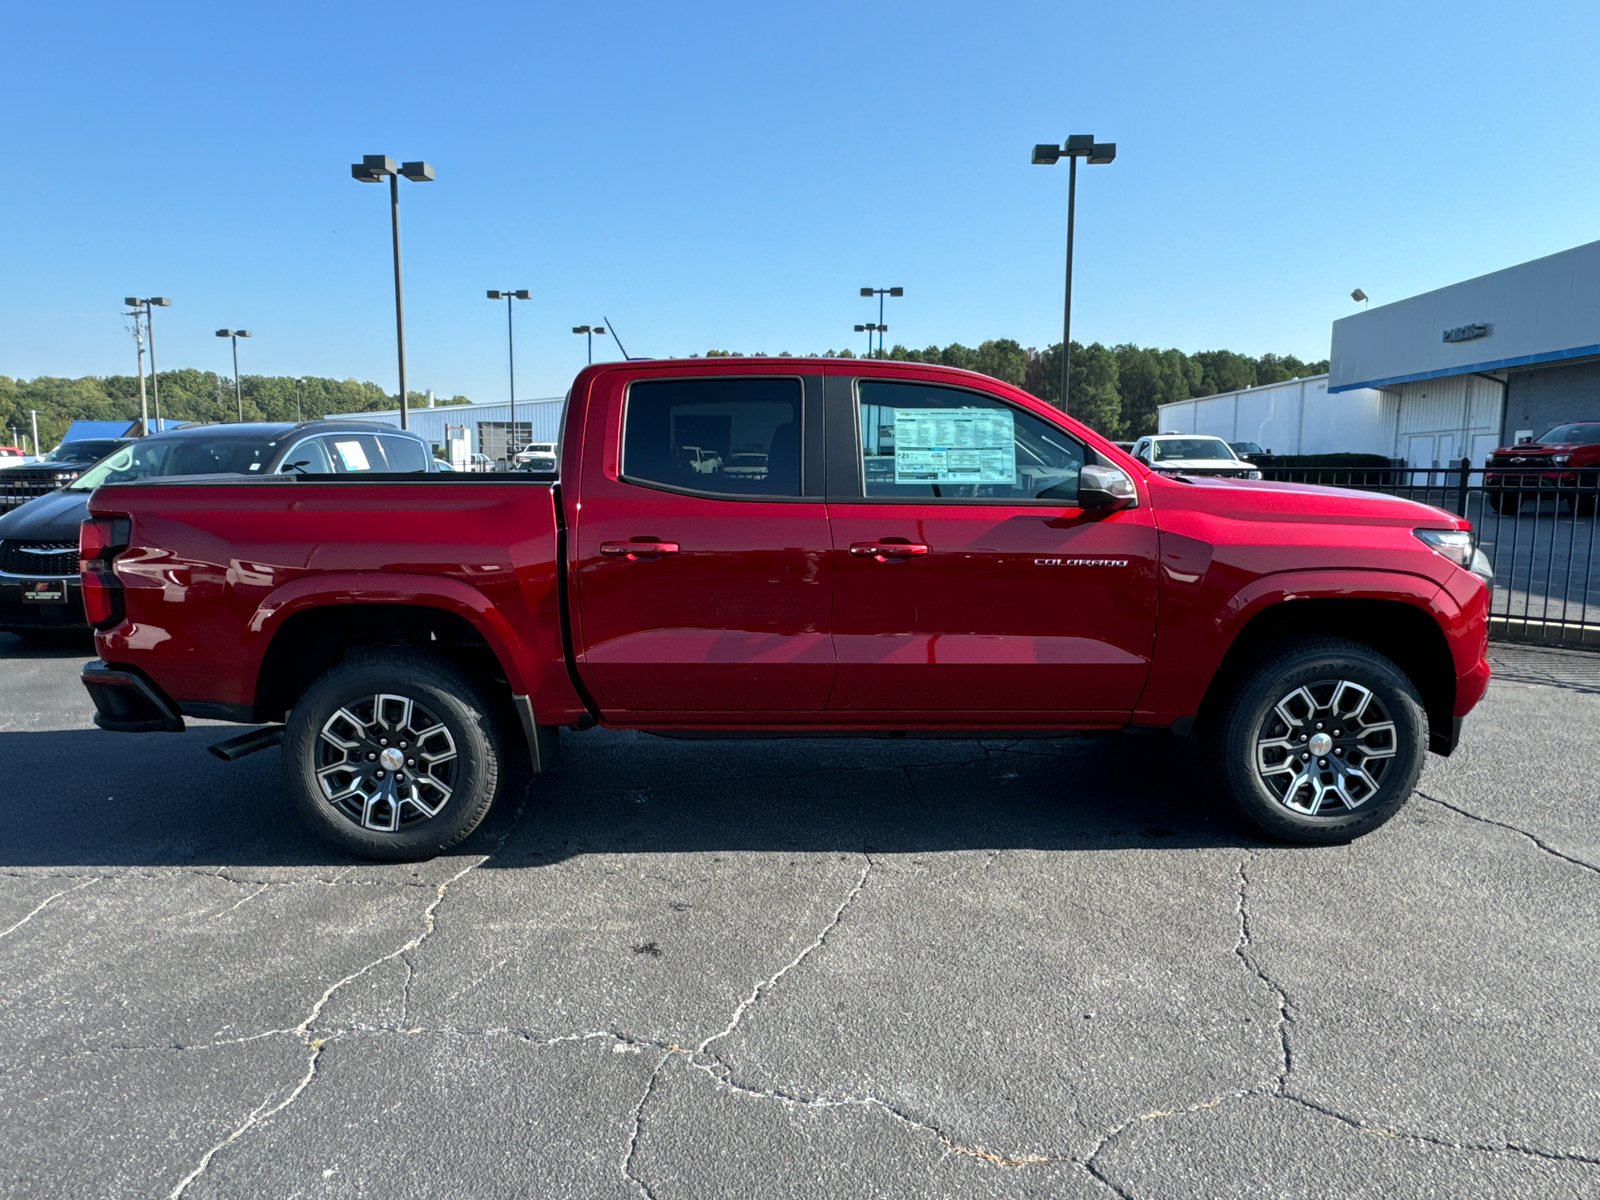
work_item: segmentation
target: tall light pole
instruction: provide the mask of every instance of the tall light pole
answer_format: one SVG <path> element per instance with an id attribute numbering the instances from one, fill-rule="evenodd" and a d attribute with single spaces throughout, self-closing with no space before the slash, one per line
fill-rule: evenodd
<path id="1" fill-rule="evenodd" d="M 1070 135 L 1062 148 L 1051 144 L 1035 145 L 1031 162 L 1036 165 L 1054 165 L 1063 156 L 1069 159 L 1069 193 L 1065 282 L 1064 325 L 1060 390 L 1060 408 L 1068 412 L 1068 387 L 1070 360 L 1070 325 L 1073 255 L 1076 167 L 1078 157 L 1086 158 L 1089 164 L 1104 164 L 1112 162 L 1116 155 L 1116 143 L 1095 143 L 1093 135 Z"/>
<path id="2" fill-rule="evenodd" d="M 879 321 L 876 327 L 880 334 L 879 341 L 879 357 L 883 356 L 883 346 L 881 334 L 887 327 L 883 324 L 884 318 L 884 296 L 900 297 L 904 295 L 904 287 L 877 288 L 862 287 L 859 294 L 864 297 L 878 296 L 880 305 Z M 869 337 L 869 358 L 871 356 Z"/>
<path id="3" fill-rule="evenodd" d="M 149 435 L 150 430 L 146 386 L 143 366 L 144 348 L 144 336 L 140 311 L 135 308 L 123 314 L 134 319 L 133 335 L 136 341 L 138 377 L 141 406 L 141 436 Z"/>
<path id="4" fill-rule="evenodd" d="M 588 362 L 592 365 L 592 337 L 596 334 L 604 336 L 606 332 L 605 326 L 601 325 L 590 326 L 586 324 L 572 328 L 573 334 L 585 334 L 588 339 Z"/>
<path id="5" fill-rule="evenodd" d="M 239 422 L 243 423 L 242 402 L 242 393 L 240 385 L 237 351 L 237 340 L 241 337 L 248 338 L 252 336 L 251 331 L 247 330 L 236 330 L 224 328 L 215 331 L 215 336 L 220 338 L 226 337 L 231 339 L 232 345 L 234 379 Z"/>
<path id="6" fill-rule="evenodd" d="M 137 308 L 143 310 L 150 349 L 151 367 L 151 379 L 157 428 L 160 429 L 162 421 L 159 393 L 159 379 L 156 363 L 153 329 L 152 310 L 155 306 L 166 307 L 172 304 L 171 299 L 166 297 L 155 297 L 145 298 L 127 297 L 124 302 L 131 308 Z"/>
<path id="7" fill-rule="evenodd" d="M 867 358 L 873 357 L 872 350 L 872 335 L 875 331 L 879 336 L 879 348 L 881 357 L 882 345 L 882 333 L 887 331 L 887 325 L 868 323 L 855 325 L 853 329 L 857 332 L 867 331 L 868 336 Z"/>
<path id="8" fill-rule="evenodd" d="M 400 425 L 402 429 L 408 428 L 408 409 L 402 290 L 398 179 L 402 175 L 414 182 L 429 182 L 435 178 L 433 168 L 424 161 L 406 162 L 397 167 L 394 160 L 385 155 L 365 155 L 361 163 L 351 165 L 352 177 L 361 182 L 378 183 L 387 178 L 389 182 L 392 232 L 399 374 Z"/>
<path id="9" fill-rule="evenodd" d="M 510 395 L 510 438 L 512 465 L 515 466 L 516 416 L 516 408 L 514 362 L 514 340 L 512 314 L 513 299 L 527 300 L 531 299 L 531 291 L 527 289 L 519 290 L 488 290 L 486 294 L 490 300 L 505 299 L 507 306 L 508 351 Z"/>

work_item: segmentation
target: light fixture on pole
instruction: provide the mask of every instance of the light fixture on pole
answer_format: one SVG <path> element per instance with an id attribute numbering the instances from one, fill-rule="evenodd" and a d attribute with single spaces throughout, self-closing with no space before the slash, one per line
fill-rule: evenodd
<path id="1" fill-rule="evenodd" d="M 414 182 L 430 182 L 435 178 L 432 166 L 424 161 L 406 162 L 397 166 L 394 160 L 385 155 L 365 155 L 361 163 L 351 165 L 351 176 L 359 182 L 379 183 L 387 178 L 389 182 L 392 233 L 399 374 L 399 393 L 400 425 L 402 429 L 408 428 L 408 408 L 404 332 L 399 219 L 398 179 L 401 175 Z"/>
<path id="2" fill-rule="evenodd" d="M 882 333 L 887 331 L 887 325 L 869 323 L 855 325 L 854 330 L 858 332 L 866 331 L 869 335 L 868 339 L 867 358 L 873 357 L 872 348 L 872 335 L 875 331 L 879 336 L 879 351 L 881 357 L 882 347 Z"/>
<path id="3" fill-rule="evenodd" d="M 235 388 L 239 422 L 243 423 L 242 400 L 237 352 L 237 341 L 239 337 L 248 338 L 252 336 L 250 330 L 236 330 L 224 328 L 215 331 L 215 336 L 231 338 L 232 343 L 233 367 Z"/>
<path id="4" fill-rule="evenodd" d="M 144 336 L 140 309 L 131 308 L 123 315 L 134 319 L 133 333 L 136 343 L 137 366 L 141 407 L 141 417 L 140 430 L 141 436 L 148 435 L 150 431 L 145 376 L 143 367 L 144 351 Z"/>
<path id="5" fill-rule="evenodd" d="M 1076 166 L 1078 158 L 1085 158 L 1089 164 L 1108 164 L 1116 158 L 1116 143 L 1095 143 L 1093 135 L 1070 135 L 1062 148 L 1051 144 L 1034 146 L 1031 162 L 1036 165 L 1054 165 L 1063 156 L 1069 159 L 1069 191 L 1063 335 L 1060 386 L 1060 408 L 1068 412 L 1068 387 L 1070 363 L 1070 325 L 1074 232 Z"/>
<path id="6" fill-rule="evenodd" d="M 884 296 L 902 297 L 904 293 L 903 287 L 878 288 L 862 287 L 859 294 L 864 297 L 878 296 L 880 304 L 879 322 L 876 327 L 880 334 L 879 341 L 879 357 L 883 357 L 883 347 L 881 333 L 886 330 L 887 326 L 883 324 L 884 316 Z M 869 358 L 871 356 L 869 337 Z M 871 329 L 872 325 L 865 328 Z"/>
<path id="7" fill-rule="evenodd" d="M 514 466 L 517 451 L 515 445 L 517 431 L 514 362 L 514 343 L 512 313 L 513 300 L 531 300 L 531 291 L 527 289 L 519 290 L 488 290 L 486 294 L 490 300 L 504 299 L 507 304 L 508 354 L 509 365 L 510 401 L 510 455 Z"/>
<path id="8" fill-rule="evenodd" d="M 592 337 L 596 334 L 604 336 L 607 329 L 602 325 L 590 326 L 586 324 L 572 328 L 573 334 L 585 334 L 588 339 L 588 361 L 592 365 Z"/>
<path id="9" fill-rule="evenodd" d="M 159 391 L 159 378 L 157 369 L 154 342 L 152 312 L 153 306 L 166 307 L 172 304 L 171 299 L 166 297 L 155 297 L 145 298 L 127 297 L 124 302 L 130 307 L 142 310 L 149 342 L 151 365 L 151 382 L 157 430 L 161 428 L 162 420 Z"/>
<path id="10" fill-rule="evenodd" d="M 1358 287 L 1351 292 L 1351 299 L 1356 302 L 1360 303 L 1369 308 L 1370 304 L 1369 297 L 1362 289 Z"/>

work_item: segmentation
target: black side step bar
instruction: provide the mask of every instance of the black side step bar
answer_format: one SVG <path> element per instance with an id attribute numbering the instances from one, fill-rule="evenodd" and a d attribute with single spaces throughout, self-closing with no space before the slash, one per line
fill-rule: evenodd
<path id="1" fill-rule="evenodd" d="M 208 746 L 209 751 L 223 761 L 232 762 L 253 753 L 281 744 L 285 726 L 272 724 Z"/>

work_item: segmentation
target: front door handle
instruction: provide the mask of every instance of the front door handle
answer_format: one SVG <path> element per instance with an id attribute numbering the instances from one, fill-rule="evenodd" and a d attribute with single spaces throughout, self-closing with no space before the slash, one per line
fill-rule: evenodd
<path id="1" fill-rule="evenodd" d="M 868 557 L 880 562 L 903 559 L 909 559 L 927 556 L 930 550 L 926 544 L 894 541 L 853 543 L 850 547 L 851 556 Z"/>
<path id="2" fill-rule="evenodd" d="M 600 548 L 603 555 L 624 558 L 628 561 L 637 561 L 644 558 L 675 554 L 679 553 L 679 544 L 651 538 L 638 538 L 623 542 L 603 542 Z"/>

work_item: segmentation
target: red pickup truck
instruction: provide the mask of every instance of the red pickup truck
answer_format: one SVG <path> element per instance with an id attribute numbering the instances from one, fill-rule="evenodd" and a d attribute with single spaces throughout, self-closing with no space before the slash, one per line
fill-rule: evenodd
<path id="1" fill-rule="evenodd" d="M 102 729 L 181 731 L 185 715 L 270 726 L 214 747 L 227 758 L 281 740 L 286 781 L 303 815 L 341 847 L 378 859 L 427 857 L 470 833 L 513 766 L 549 767 L 561 730 L 601 725 L 670 734 L 1058 736 L 1073 730 L 1200 735 L 1224 793 L 1269 834 L 1307 844 L 1348 840 L 1385 822 L 1410 796 L 1427 750 L 1447 755 L 1487 685 L 1485 564 L 1464 519 L 1382 493 L 1155 473 L 1049 405 L 990 377 L 922 364 L 801 359 L 631 361 L 585 368 L 569 393 L 557 473 L 156 480 L 99 488 L 81 532 L 82 591 L 101 657 L 82 671 Z"/>

